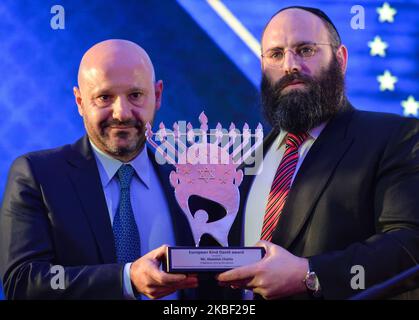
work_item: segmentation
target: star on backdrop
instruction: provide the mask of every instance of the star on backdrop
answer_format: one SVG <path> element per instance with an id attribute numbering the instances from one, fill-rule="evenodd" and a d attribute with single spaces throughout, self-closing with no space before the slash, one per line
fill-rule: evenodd
<path id="1" fill-rule="evenodd" d="M 397 73 L 397 69 L 393 68 L 393 70 L 396 74 L 392 74 L 389 70 L 384 69 L 384 71 L 376 77 L 379 84 L 379 90 L 382 92 L 386 91 L 395 92 L 403 91 L 403 87 L 397 90 L 395 85 L 398 81 Z M 368 41 L 368 46 L 370 49 L 370 56 L 375 57 L 377 56 L 383 58 L 387 57 L 389 53 L 385 50 L 389 48 L 389 43 L 382 40 L 382 38 L 377 34 L 372 41 Z M 388 2 L 384 2 L 381 7 L 377 7 L 376 10 L 379 22 L 384 23 L 386 22 L 391 23 L 395 23 L 395 15 L 397 14 L 397 10 L 391 6 Z M 412 94 L 409 94 L 407 99 L 399 102 L 403 109 L 403 116 L 419 116 L 419 102 L 415 100 Z M 390 54 L 390 58 L 393 58 L 394 52 Z"/>
<path id="2" fill-rule="evenodd" d="M 394 15 L 396 15 L 397 11 L 388 4 L 390 3 L 385 2 L 382 7 L 377 8 L 377 12 L 379 15 L 379 21 L 383 23 L 386 22 L 393 23 L 394 21 Z"/>
<path id="3" fill-rule="evenodd" d="M 417 116 L 419 111 L 419 101 L 416 101 L 414 97 L 411 95 L 406 99 L 408 100 L 403 100 L 401 104 L 404 110 L 404 112 L 403 112 L 405 116 Z"/>
<path id="4" fill-rule="evenodd" d="M 377 80 L 380 84 L 380 91 L 386 91 L 384 90 L 394 91 L 395 89 L 395 84 L 398 80 L 398 78 L 392 75 L 390 71 L 386 70 L 383 74 L 377 77 Z"/>
<path id="5" fill-rule="evenodd" d="M 368 46 L 371 48 L 370 53 L 371 56 L 375 56 L 378 55 L 382 57 L 385 57 L 386 54 L 385 51 L 388 47 L 388 45 L 386 42 L 382 41 L 381 37 L 377 36 L 375 36 L 374 40 L 368 42 Z"/>

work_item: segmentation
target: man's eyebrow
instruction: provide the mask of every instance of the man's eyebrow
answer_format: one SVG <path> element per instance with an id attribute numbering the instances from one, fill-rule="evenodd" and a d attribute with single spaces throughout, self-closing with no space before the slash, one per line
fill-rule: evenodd
<path id="1" fill-rule="evenodd" d="M 314 44 L 317 42 L 313 41 L 300 41 L 296 43 L 295 42 L 294 47 L 302 46 L 300 45 Z"/>
<path id="2" fill-rule="evenodd" d="M 95 90 L 94 89 L 93 94 L 94 96 L 109 95 L 111 94 L 111 90 L 108 88 L 103 88 Z"/>
<path id="3" fill-rule="evenodd" d="M 140 87 L 132 87 L 127 90 L 130 92 L 136 92 L 141 91 L 139 92 L 145 91 L 145 89 Z"/>
<path id="4" fill-rule="evenodd" d="M 103 87 L 105 88 L 100 88 L 96 90 L 93 91 L 93 95 L 97 97 L 103 95 L 111 95 L 113 94 L 113 90 L 111 88 Z M 140 87 L 134 86 L 136 87 L 131 87 L 125 92 L 131 92 L 129 93 L 136 92 L 144 92 L 145 90 L 145 89 Z"/>
<path id="5" fill-rule="evenodd" d="M 309 41 L 303 40 L 304 41 L 299 41 L 293 44 L 292 47 L 292 48 L 301 46 L 302 45 L 313 44 L 317 43 L 313 41 Z M 270 51 L 281 50 L 285 48 L 282 46 L 276 46 L 266 50 L 268 51 Z"/>

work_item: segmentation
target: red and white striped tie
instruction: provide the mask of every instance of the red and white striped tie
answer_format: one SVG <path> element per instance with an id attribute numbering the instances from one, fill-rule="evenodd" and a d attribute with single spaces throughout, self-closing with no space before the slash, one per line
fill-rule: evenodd
<path id="1" fill-rule="evenodd" d="M 288 133 L 286 139 L 286 148 L 284 154 L 276 172 L 271 188 L 265 213 L 262 229 L 261 240 L 271 241 L 273 232 L 277 225 L 290 190 L 292 178 L 295 172 L 299 156 L 298 153 L 298 149 L 308 136 L 308 133 L 296 134 Z"/>

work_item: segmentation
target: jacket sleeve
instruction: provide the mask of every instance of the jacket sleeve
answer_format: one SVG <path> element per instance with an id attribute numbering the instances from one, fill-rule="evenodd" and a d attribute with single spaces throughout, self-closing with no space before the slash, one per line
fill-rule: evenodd
<path id="1" fill-rule="evenodd" d="M 31 166 L 30 158 L 23 156 L 15 160 L 11 167 L 0 213 L 0 274 L 2 278 L 5 294 L 8 299 L 123 299 L 123 265 L 113 264 L 73 266 L 63 266 L 64 288 L 56 287 L 59 283 L 59 277 L 55 268 L 50 270 L 56 264 L 56 258 L 54 252 L 54 245 L 51 234 L 51 225 L 47 209 L 43 200 L 42 188 L 37 181 Z"/>
<path id="2" fill-rule="evenodd" d="M 357 266 L 361 266 L 365 272 L 365 289 L 382 282 L 418 264 L 419 257 L 419 122 L 415 119 L 406 119 L 391 135 L 377 168 L 375 182 L 374 213 L 366 212 L 364 214 L 374 214 L 376 234 L 362 242 L 355 243 L 341 251 L 330 252 L 310 257 L 311 266 L 318 276 L 324 299 L 345 299 L 361 292 L 357 288 Z M 410 283 L 400 290 L 407 291 L 419 286 L 419 283 Z"/>

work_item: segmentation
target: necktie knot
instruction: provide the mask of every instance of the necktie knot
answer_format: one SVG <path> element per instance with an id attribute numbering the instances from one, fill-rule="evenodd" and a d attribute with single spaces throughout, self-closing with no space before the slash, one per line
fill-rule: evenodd
<path id="1" fill-rule="evenodd" d="M 123 164 L 118 170 L 117 172 L 120 183 L 120 188 L 123 189 L 129 188 L 134 172 L 134 168 L 131 165 L 127 164 Z"/>
<path id="2" fill-rule="evenodd" d="M 302 133 L 295 134 L 291 133 L 288 133 L 286 139 L 286 145 L 289 149 L 291 147 L 297 149 L 301 146 L 301 145 L 307 138 L 309 136 L 308 133 L 304 132 Z"/>

